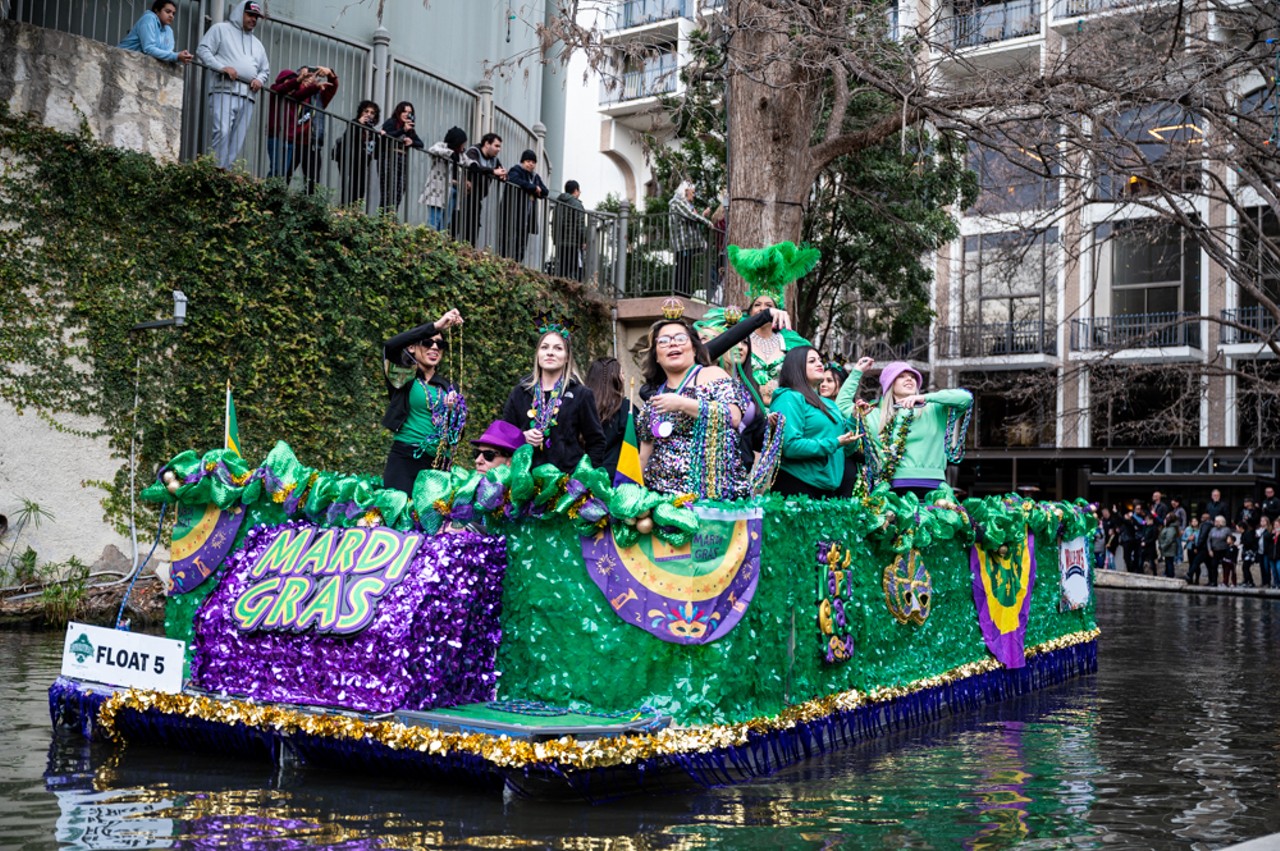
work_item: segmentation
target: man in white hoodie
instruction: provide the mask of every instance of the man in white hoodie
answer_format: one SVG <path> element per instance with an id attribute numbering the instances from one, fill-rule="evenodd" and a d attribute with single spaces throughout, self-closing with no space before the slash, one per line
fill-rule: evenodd
<path id="1" fill-rule="evenodd" d="M 252 33 L 261 18 L 265 17 L 261 3 L 250 0 L 243 0 L 236 4 L 228 20 L 214 25 L 202 37 L 196 52 L 200 62 L 216 72 L 208 97 L 211 120 L 211 146 L 220 168 L 228 169 L 239 155 L 253 114 L 256 95 L 269 79 L 270 68 L 265 48 Z"/>

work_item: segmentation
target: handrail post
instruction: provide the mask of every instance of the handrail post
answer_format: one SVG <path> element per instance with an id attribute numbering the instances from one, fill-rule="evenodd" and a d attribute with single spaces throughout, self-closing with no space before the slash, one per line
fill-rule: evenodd
<path id="1" fill-rule="evenodd" d="M 539 121 L 534 124 L 531 129 L 535 138 L 535 152 L 537 156 L 537 163 L 543 167 L 543 172 L 549 180 L 552 175 L 552 171 L 551 164 L 545 159 L 545 140 L 547 132 L 546 126 Z M 553 192 L 555 187 L 549 187 Z"/>
<path id="2" fill-rule="evenodd" d="M 628 236 L 631 205 L 629 201 L 625 199 L 620 202 L 619 214 L 615 221 L 616 256 L 614 288 L 615 292 L 615 298 L 623 298 L 626 292 L 628 249 Z"/>
<path id="3" fill-rule="evenodd" d="M 479 96 L 476 115 L 476 124 L 473 137 L 478 141 L 485 133 L 493 132 L 493 96 L 494 86 L 490 80 L 481 80 L 474 87 Z"/>

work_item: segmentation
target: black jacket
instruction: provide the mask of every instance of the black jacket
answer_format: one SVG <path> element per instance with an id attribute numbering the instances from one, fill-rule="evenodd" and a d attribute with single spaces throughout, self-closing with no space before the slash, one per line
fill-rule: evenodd
<path id="1" fill-rule="evenodd" d="M 1280 496 L 1262 499 L 1260 506 L 1262 513 L 1274 522 L 1280 518 Z"/>
<path id="2" fill-rule="evenodd" d="M 632 408 L 631 401 L 624 399 L 616 414 L 607 422 L 602 424 L 605 445 L 603 466 L 607 469 L 611 477 L 616 473 L 622 444 L 625 438 L 628 415 Z"/>
<path id="3" fill-rule="evenodd" d="M 1231 514 L 1227 503 L 1220 501 L 1210 501 L 1203 510 L 1209 514 L 1211 523 L 1218 516 L 1222 516 L 1226 519 L 1231 520 Z"/>
<path id="4" fill-rule="evenodd" d="M 550 434 L 550 449 L 534 449 L 533 466 L 550 463 L 566 473 L 572 472 L 584 454 L 589 455 L 593 465 L 599 467 L 605 462 L 605 438 L 598 416 L 593 392 L 587 386 L 572 381 L 564 391 L 556 423 Z M 513 388 L 503 409 L 502 419 L 523 431 L 531 428 L 528 411 L 532 409 L 532 394 L 523 381 Z"/>
<path id="5" fill-rule="evenodd" d="M 382 425 L 396 434 L 409 416 L 409 396 L 413 381 L 407 381 L 398 388 L 389 379 L 390 366 L 403 366 L 402 356 L 406 347 L 421 340 L 433 337 L 440 333 L 433 323 L 427 323 L 393 337 L 383 344 L 384 370 L 384 382 L 387 388 L 389 398 L 387 411 L 381 421 Z M 443 389 L 447 392 L 456 389 L 434 374 L 429 383 Z"/>

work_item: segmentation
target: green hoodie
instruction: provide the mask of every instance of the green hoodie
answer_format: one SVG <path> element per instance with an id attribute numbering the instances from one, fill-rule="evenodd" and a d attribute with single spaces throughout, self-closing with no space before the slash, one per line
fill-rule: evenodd
<path id="1" fill-rule="evenodd" d="M 786 417 L 780 469 L 815 488 L 833 492 L 838 490 L 844 473 L 845 453 L 839 443 L 839 437 L 847 431 L 845 419 L 830 399 L 822 400 L 831 415 L 830 418 L 811 404 L 799 391 L 780 387 L 774 392 L 769 412 L 778 412 Z"/>
<path id="2" fill-rule="evenodd" d="M 898 411 L 895 417 L 914 416 L 908 433 L 904 455 L 894 472 L 894 479 L 922 479 L 944 481 L 947 464 L 945 446 L 945 434 L 950 407 L 962 413 L 973 405 L 973 397 L 969 391 L 961 389 L 945 389 L 922 395 L 928 403 L 920 409 Z M 853 370 L 837 397 L 837 407 L 847 417 L 853 417 L 855 400 L 862 375 L 861 371 Z M 865 418 L 865 426 L 883 463 L 888 447 L 881 445 L 881 409 L 878 401 Z M 897 429 L 897 423 L 886 438 L 891 440 Z"/>

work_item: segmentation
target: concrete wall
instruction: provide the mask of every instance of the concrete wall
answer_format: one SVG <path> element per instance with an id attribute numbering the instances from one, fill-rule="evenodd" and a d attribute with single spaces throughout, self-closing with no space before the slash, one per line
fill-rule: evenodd
<path id="1" fill-rule="evenodd" d="M 29 113 L 42 124 L 64 132 L 77 133 L 86 124 L 94 138 L 109 145 L 144 152 L 162 160 L 176 160 L 179 154 L 183 79 L 180 69 L 139 53 L 131 53 L 89 39 L 9 21 L 0 21 L 0 96 L 15 114 Z"/>
<path id="2" fill-rule="evenodd" d="M 46 126 L 77 134 L 84 123 L 97 140 L 118 147 L 141 151 L 160 159 L 177 159 L 183 85 L 181 71 L 141 54 L 131 53 L 88 39 L 8 21 L 0 21 L 0 95 L 15 113 L 29 113 Z M 10 531 L 0 542 L 0 566 L 13 546 L 36 550 L 40 563 L 63 562 L 74 555 L 90 565 L 123 567 L 132 545 L 103 521 L 103 491 L 90 482 L 113 480 L 122 462 L 112 454 L 105 439 L 83 436 L 101 430 L 101 423 L 89 418 L 59 415 L 56 429 L 30 409 L 22 416 L 10 405 L 0 400 L 0 514 L 7 516 Z M 37 503 L 54 517 L 42 521 L 38 529 L 29 524 L 17 537 L 17 514 L 24 498 Z M 9 151 L 0 153 L 0 169 L 22 168 Z M 139 534 L 149 542 L 155 530 L 142 530 Z"/>

